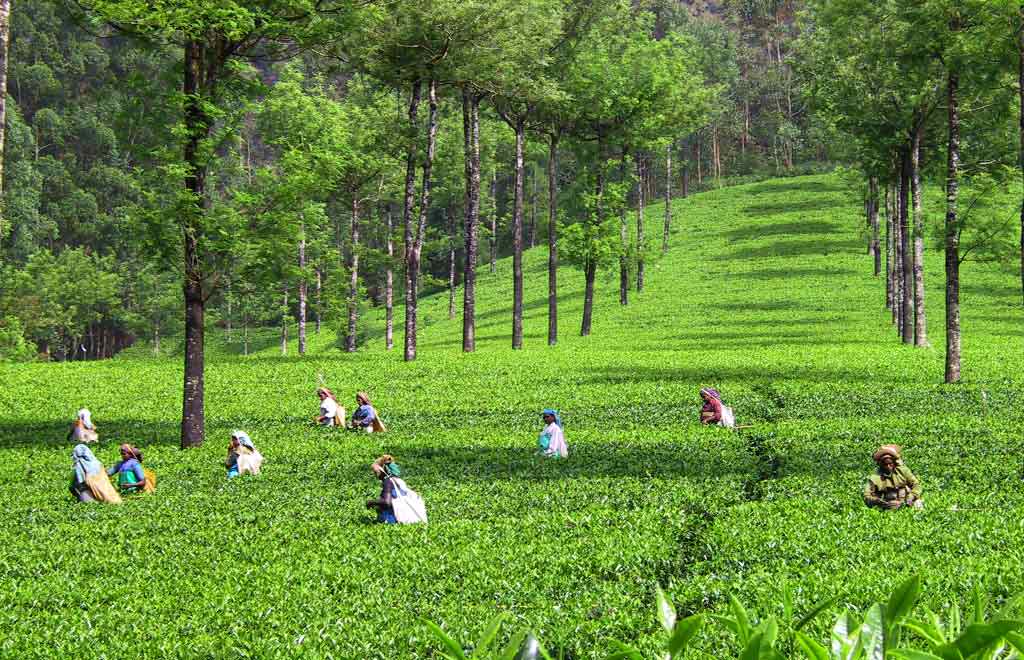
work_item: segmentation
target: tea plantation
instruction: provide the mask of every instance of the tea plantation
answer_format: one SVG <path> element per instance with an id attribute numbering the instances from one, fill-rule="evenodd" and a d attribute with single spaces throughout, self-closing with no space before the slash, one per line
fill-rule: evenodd
<path id="1" fill-rule="evenodd" d="M 546 346 L 546 250 L 527 253 L 525 349 L 510 350 L 511 263 L 479 282 L 478 351 L 461 354 L 461 321 L 447 319 L 447 295 L 425 299 L 419 360 L 409 365 L 383 347 L 380 318 L 369 319 L 371 341 L 355 356 L 336 351 L 333 330 L 315 337 L 308 357 L 281 357 L 272 333 L 246 358 L 213 327 L 207 376 L 207 442 L 200 450 L 179 451 L 181 358 L 148 359 L 141 350 L 111 361 L 3 367 L 0 373 L 0 657 L 432 658 L 440 647 L 422 620 L 433 620 L 459 641 L 477 638 L 495 614 L 507 613 L 506 633 L 529 627 L 554 654 L 575 658 L 607 657 L 616 639 L 650 651 L 666 639 L 654 616 L 655 588 L 661 584 L 681 616 L 725 609 L 732 594 L 758 614 L 779 614 L 786 588 L 798 612 L 829 596 L 838 600 L 805 630 L 823 640 L 837 613 L 885 598 L 903 578 L 922 575 L 922 603 L 935 607 L 965 599 L 978 580 L 997 600 L 1024 589 L 1024 489 L 1022 460 L 1024 314 L 1014 273 L 968 263 L 963 272 L 964 385 L 942 386 L 942 254 L 932 250 L 927 261 L 929 349 L 901 346 L 884 307 L 884 289 L 865 254 L 860 203 L 834 176 L 778 180 L 701 194 L 676 203 L 672 250 L 648 266 L 648 287 L 623 309 L 617 299 L 617 271 L 600 278 L 592 337 L 578 337 L 583 276 L 568 266 L 561 271 L 561 335 L 557 348 Z M 74 411 L 87 404 L 102 435 L 96 454 L 109 467 L 122 440 L 138 443 L 159 479 L 157 494 L 114 507 L 76 505 L 67 494 L 71 447 L 63 440 Z M 882 513 L 864 508 L 860 493 L 874 447 L 883 442 L 900 443 L 909 465 L 924 482 L 925 510 Z M 427 500 L 429 526 L 374 526 L 363 502 L 378 493 L 367 464 L 383 451 L 394 454 L 408 482 Z M 383 436 L 344 434 L 311 427 L 318 373 L 347 401 L 358 388 L 368 390 L 392 431 Z M 263 475 L 226 481 L 222 459 L 233 428 L 246 429 L 266 457 Z M 571 458 L 543 463 L 533 455 L 542 407 L 562 410 Z M 748 428 L 736 433 L 697 424 L 698 388 L 715 385 Z M 692 644 L 693 657 L 737 654 L 736 642 L 720 629 L 706 626 Z"/>

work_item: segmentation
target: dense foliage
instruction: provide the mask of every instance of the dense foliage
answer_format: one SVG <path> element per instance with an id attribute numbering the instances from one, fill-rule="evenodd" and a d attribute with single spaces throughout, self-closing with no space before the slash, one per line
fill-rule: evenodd
<path id="1" fill-rule="evenodd" d="M 790 169 L 800 162 L 828 156 L 803 105 L 791 68 L 797 4 L 561 1 L 508 3 L 434 2 L 404 7 L 342 2 L 320 3 L 318 21 L 280 20 L 315 14 L 302 2 L 248 6 L 244 1 L 206 15 L 200 3 L 179 2 L 173 10 L 147 13 L 145 4 L 32 0 L 11 11 L 3 215 L 0 221 L 0 325 L 13 340 L 0 344 L 2 359 L 91 359 L 108 357 L 142 337 L 158 348 L 161 337 L 181 333 L 180 280 L 190 278 L 180 261 L 181 178 L 190 166 L 182 163 L 182 47 L 190 26 L 205 21 L 229 40 L 252 29 L 238 60 L 229 60 L 205 102 L 213 123 L 202 161 L 212 177 L 203 232 L 215 240 L 202 249 L 211 312 L 225 327 L 279 325 L 285 317 L 329 322 L 346 345 L 352 306 L 385 304 L 386 275 L 401 262 L 401 176 L 408 130 L 401 118 L 412 74 L 433 71 L 442 79 L 438 146 L 422 267 L 428 292 L 464 278 L 464 201 L 459 88 L 472 87 L 483 101 L 481 230 L 485 257 L 513 252 L 514 138 L 495 110 L 528 109 L 521 218 L 524 245 L 543 243 L 550 217 L 562 215 L 570 230 L 569 252 L 606 252 L 633 270 L 657 241 L 618 238 L 613 205 L 608 205 L 605 232 L 586 231 L 587 191 L 571 183 L 586 180 L 596 165 L 627 148 L 631 162 L 626 170 L 607 164 L 631 204 L 638 174 L 652 199 L 707 188 L 730 176 Z M 14 282 L 43 273 L 50 283 L 64 278 L 57 254 L 82 249 L 96 275 L 117 284 L 116 305 L 48 312 Z M 565 189 L 554 198 L 566 211 L 550 215 L 547 136 L 554 129 L 564 138 L 556 179 Z M 587 148 L 596 122 L 617 124 L 611 144 L 630 138 L 604 155 Z M 416 62 L 416 40 L 426 52 L 445 52 L 443 63 Z M 353 207 L 363 234 L 352 244 Z M 617 106 L 608 118 L 599 111 L 608 103 Z M 40 297 L 62 296 L 60 286 Z M 430 22 L 437 32 L 417 31 Z"/>
<path id="2" fill-rule="evenodd" d="M 676 203 L 671 251 L 654 263 L 647 289 L 627 308 L 617 306 L 614 274 L 598 277 L 594 335 L 544 346 L 546 288 L 542 277 L 526 278 L 525 349 L 508 348 L 510 261 L 480 278 L 478 353 L 462 354 L 459 321 L 448 319 L 446 295 L 423 299 L 422 357 L 412 364 L 383 349 L 383 315 L 368 314 L 366 351 L 339 354 L 332 333 L 312 334 L 305 359 L 279 357 L 276 330 L 250 333 L 250 356 L 221 328 L 210 327 L 208 443 L 188 452 L 178 448 L 181 365 L 138 346 L 106 362 L 4 366 L 0 372 L 0 480 L 8 499 L 0 527 L 0 656 L 135 656 L 140 648 L 160 656 L 431 657 L 441 647 L 424 618 L 458 640 L 477 640 L 498 613 L 506 614 L 498 645 L 520 630 L 531 629 L 554 657 L 607 657 L 623 642 L 648 654 L 663 650 L 669 637 L 652 615 L 660 584 L 681 620 L 697 614 L 730 616 L 731 595 L 747 606 L 753 627 L 775 615 L 782 630 L 824 599 L 831 603 L 800 631 L 826 646 L 836 617 L 853 607 L 862 618 L 913 574 L 922 576 L 917 618 L 966 602 L 975 583 L 993 598 L 992 614 L 1023 587 L 1020 438 L 1022 387 L 1017 361 L 1022 319 L 1014 277 L 989 265 L 968 262 L 964 269 L 964 385 L 940 387 L 942 352 L 895 343 L 858 229 L 859 200 L 837 176 L 782 179 L 697 195 Z M 81 405 L 89 405 L 102 438 L 96 454 L 109 467 L 122 440 L 138 443 L 159 479 L 157 494 L 112 507 L 74 505 L 65 491 L 70 467 L 67 423 Z M 925 510 L 884 513 L 865 508 L 860 497 L 872 450 L 883 441 L 898 442 L 924 485 Z M 367 464 L 384 451 L 395 455 L 409 484 L 427 499 L 429 526 L 374 527 L 363 504 L 378 489 Z M 310 427 L 318 372 L 347 399 L 359 388 L 369 391 L 391 431 L 380 436 L 338 434 Z M 258 478 L 224 479 L 224 446 L 233 428 L 246 429 L 268 460 Z M 570 447 L 569 461 L 545 463 L 533 457 L 540 408 L 561 409 Z M 716 385 L 748 429 L 735 433 L 696 424 L 697 388 Z M 687 647 L 693 656 L 738 656 L 745 641 L 710 618 Z M 583 281 L 565 267 L 561 314 L 574 323 L 581 313 Z M 546 253 L 526 251 L 525 273 L 543 272 Z M 905 643 L 930 648 L 911 632 Z"/>

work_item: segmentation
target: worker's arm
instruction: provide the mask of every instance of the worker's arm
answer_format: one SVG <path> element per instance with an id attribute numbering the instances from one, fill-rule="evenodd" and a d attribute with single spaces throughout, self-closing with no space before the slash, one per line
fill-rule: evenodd
<path id="1" fill-rule="evenodd" d="M 392 504 L 392 482 L 390 478 L 386 478 L 383 483 L 382 492 L 380 499 L 368 500 L 366 504 L 367 508 L 376 508 L 379 510 L 390 508 Z"/>
<path id="2" fill-rule="evenodd" d="M 922 488 L 920 480 L 907 468 L 903 467 L 907 484 L 910 489 L 911 496 L 915 499 L 919 499 L 921 496 Z"/>
<path id="3" fill-rule="evenodd" d="M 880 492 L 876 488 L 873 482 L 869 479 L 864 489 L 863 496 L 866 505 L 873 507 L 883 507 L 887 504 L 884 499 L 880 496 Z"/>

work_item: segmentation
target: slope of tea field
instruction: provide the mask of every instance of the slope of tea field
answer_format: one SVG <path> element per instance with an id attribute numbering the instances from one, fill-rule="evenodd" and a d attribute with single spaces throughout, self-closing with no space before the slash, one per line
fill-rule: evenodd
<path id="1" fill-rule="evenodd" d="M 792 587 L 797 611 L 826 596 L 842 597 L 811 629 L 820 633 L 840 607 L 866 605 L 912 572 L 924 575 L 924 600 L 935 605 L 961 598 L 979 578 L 998 596 L 1024 588 L 1024 506 L 1021 429 L 1024 387 L 1020 366 L 1024 320 L 1013 274 L 968 265 L 963 274 L 964 385 L 942 387 L 942 254 L 928 255 L 929 349 L 900 346 L 859 236 L 860 205 L 833 177 L 806 177 L 725 189 L 677 202 L 671 252 L 648 265 L 648 289 L 619 307 L 616 272 L 600 277 L 592 337 L 578 337 L 583 275 L 569 267 L 561 270 L 560 344 L 546 346 L 546 252 L 537 248 L 526 255 L 525 349 L 510 350 L 511 264 L 480 277 L 478 352 L 460 353 L 460 320 L 448 320 L 445 294 L 424 301 L 420 359 L 410 365 L 383 349 L 376 317 L 367 346 L 356 355 L 340 354 L 326 328 L 305 358 L 280 357 L 272 337 L 247 358 L 234 345 L 213 347 L 207 373 L 207 443 L 195 451 L 176 448 L 182 373 L 178 358 L 1 367 L 0 424 L 0 657 L 431 657 L 435 644 L 420 618 L 433 619 L 460 640 L 476 638 L 496 613 L 508 615 L 506 630 L 530 626 L 548 646 L 574 658 L 603 657 L 615 638 L 651 649 L 661 635 L 653 617 L 653 587 L 662 583 L 682 614 L 722 606 L 731 592 L 762 614 L 777 613 L 784 583 Z M 136 442 L 159 477 L 158 494 L 117 507 L 73 505 L 66 492 L 70 463 L 66 424 L 81 405 L 90 406 L 103 438 L 96 455 L 110 466 L 119 441 Z M 865 509 L 859 495 L 873 448 L 883 441 L 901 443 L 911 468 L 925 481 L 926 510 L 885 515 Z M 374 526 L 362 503 L 377 494 L 367 464 L 382 452 L 394 453 L 408 481 L 428 502 L 430 525 L 406 528 Z M 336 392 L 370 391 L 392 432 L 376 436 L 341 434 L 310 427 L 318 371 Z M 268 459 L 261 477 L 225 481 L 222 457 L 232 428 L 246 429 Z M 561 408 L 572 455 L 568 461 L 543 463 L 533 456 L 541 407 Z M 716 385 L 749 429 L 734 433 L 697 424 L 698 387 Z M 696 645 L 717 658 L 734 650 L 732 640 L 710 628 Z M 661 224 L 661 208 L 652 208 L 650 231 Z"/>

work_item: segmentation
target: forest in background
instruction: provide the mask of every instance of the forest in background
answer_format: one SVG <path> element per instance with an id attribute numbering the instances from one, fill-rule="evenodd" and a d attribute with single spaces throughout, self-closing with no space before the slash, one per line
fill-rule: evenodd
<path id="1" fill-rule="evenodd" d="M 3 221 L 0 225 L 0 256 L 4 270 L 0 293 L 0 351 L 6 358 L 89 359 L 108 357 L 141 337 L 159 352 L 171 336 L 179 346 L 183 328 L 182 271 L 177 237 L 166 216 L 175 204 L 174 168 L 180 161 L 181 52 L 175 43 L 154 41 L 84 16 L 76 3 L 36 0 L 15 5 L 10 17 Z M 356 281 L 356 308 L 387 305 L 389 271 L 397 300 L 402 298 L 404 134 L 408 127 L 406 85 L 343 53 L 296 47 L 287 59 L 256 51 L 237 63 L 236 80 L 221 100 L 209 165 L 211 210 L 222 216 L 217 241 L 216 287 L 210 287 L 206 320 L 222 327 L 282 326 L 305 315 L 314 331 L 338 333 L 340 347 L 359 345 L 359 328 L 349 326 L 352 281 Z M 788 56 L 796 30 L 791 2 L 770 7 L 663 3 L 626 7 L 605 3 L 604 11 L 628 11 L 633 33 L 609 48 L 610 77 L 660 63 L 662 80 L 631 81 L 650 89 L 619 89 L 620 101 L 648 106 L 615 108 L 609 123 L 662 123 L 657 127 L 614 127 L 620 134 L 641 132 L 630 146 L 622 135 L 609 137 L 609 160 L 628 150 L 628 164 L 609 168 L 622 207 L 638 203 L 637 182 L 642 175 L 648 199 L 687 194 L 737 177 L 780 173 L 828 155 L 794 85 Z M 460 286 L 466 271 L 461 90 L 458 80 L 438 85 L 437 141 L 422 257 L 425 292 Z M 505 106 L 492 83 L 480 86 L 480 264 L 490 263 L 513 252 L 516 175 L 515 132 L 502 118 Z M 527 248 L 547 242 L 552 202 L 549 167 L 550 122 L 539 114 L 524 119 L 520 242 Z M 555 174 L 559 222 L 568 227 L 580 222 L 585 204 L 581 189 L 592 154 L 593 132 L 572 130 L 567 119 Z M 585 5 L 547 3 L 567 21 L 594 21 L 576 36 L 580 52 L 618 31 L 622 23 L 582 16 Z M 610 226 L 605 243 L 632 282 L 638 261 L 636 229 L 630 221 L 628 237 Z M 533 28 L 549 35 L 533 48 L 555 52 L 543 67 L 569 66 L 553 60 L 569 47 L 551 43 L 563 30 L 552 15 Z M 564 91 L 513 89 L 515 105 Z M 538 73 L 521 69 L 509 86 L 538 79 Z M 415 18 L 422 20 L 451 9 L 438 2 Z M 572 84 L 549 71 L 548 87 Z M 292 350 L 304 351 L 302 323 Z M 510 33 L 500 48 L 518 49 Z"/>

